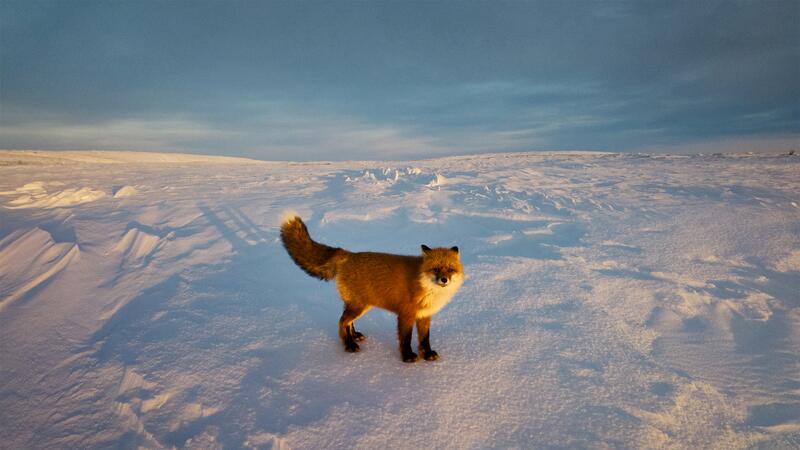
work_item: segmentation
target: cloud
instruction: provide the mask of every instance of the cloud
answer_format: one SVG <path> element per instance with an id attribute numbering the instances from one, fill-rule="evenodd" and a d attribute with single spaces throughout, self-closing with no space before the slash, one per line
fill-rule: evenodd
<path id="1" fill-rule="evenodd" d="M 792 133 L 773 137 L 758 132 L 761 128 L 787 120 L 793 111 L 774 110 L 729 117 L 729 128 L 740 131 L 734 136 L 707 131 L 704 137 L 691 129 L 698 116 L 685 114 L 686 108 L 703 113 L 710 101 L 703 98 L 676 98 L 650 92 L 650 101 L 642 99 L 645 93 L 633 91 L 625 95 L 611 95 L 598 85 L 557 83 L 534 85 L 524 82 L 496 81 L 481 83 L 454 84 L 445 88 L 404 92 L 397 101 L 402 107 L 387 105 L 396 113 L 371 116 L 356 102 L 347 105 L 328 99 L 300 101 L 290 97 L 281 99 L 230 99 L 222 106 L 215 101 L 193 107 L 194 115 L 133 116 L 122 119 L 78 121 L 65 114 L 50 114 L 46 120 L 37 120 L 38 114 L 19 110 L 5 111 L 0 126 L 0 147 L 39 149 L 88 149 L 190 152 L 212 154 L 229 154 L 276 160 L 408 159 L 483 152 L 553 150 L 662 151 L 679 152 L 681 143 L 686 143 L 685 151 L 748 151 L 762 149 L 790 149 L 797 146 Z M 680 136 L 674 135 L 682 126 L 690 128 Z"/>
<path id="2" fill-rule="evenodd" d="M 241 138 L 241 147 L 244 153 L 253 157 L 283 159 L 364 159 L 411 158 L 423 155 L 438 155 L 446 153 L 446 149 L 436 145 L 435 141 L 410 129 L 384 124 L 373 124 L 352 118 L 336 117 L 311 117 L 298 116 L 290 118 L 286 117 L 276 122 L 264 122 L 264 128 L 259 131 L 250 131 Z"/>
<path id="3" fill-rule="evenodd" d="M 676 143 L 646 146 L 630 149 L 633 151 L 647 153 L 678 153 L 676 154 L 739 152 L 786 152 L 791 151 L 800 152 L 800 133 L 791 135 L 767 136 L 751 136 L 725 137 L 701 140 L 683 141 Z"/>
<path id="4" fill-rule="evenodd" d="M 19 121 L 11 125 L 0 125 L 0 146 L 4 148 L 29 149 L 81 149 L 159 151 L 187 151 L 216 154 L 232 153 L 264 159 L 361 159 L 393 157 L 408 158 L 423 155 L 437 155 L 443 152 L 432 139 L 420 135 L 411 130 L 389 125 L 369 123 L 346 117 L 321 116 L 317 113 L 305 115 L 265 115 L 249 118 L 247 123 L 235 125 L 178 117 L 166 117 L 100 121 L 86 124 L 54 120 L 43 122 Z"/>
<path id="5" fill-rule="evenodd" d="M 63 122 L 27 122 L 11 125 L 0 125 L 0 141 L 5 148 L 28 149 L 82 149 L 115 150 L 166 151 L 185 150 L 194 143 L 211 139 L 222 140 L 229 134 L 225 131 L 212 128 L 205 124 L 186 119 L 161 117 L 157 119 L 131 119 L 102 121 L 89 124 L 83 124 Z"/>
<path id="6" fill-rule="evenodd" d="M 268 159 L 408 158 L 486 151 L 553 149 L 625 150 L 747 136 L 785 136 L 800 133 L 800 85 L 799 10 L 793 0 L 762 3 L 717 1 L 656 3 L 646 2 L 563 4 L 559 2 L 376 3 L 366 7 L 358 2 L 248 2 L 234 6 L 221 2 L 167 3 L 155 8 L 149 2 L 87 2 L 0 2 L 0 102 L 0 147 L 53 148 L 131 148 L 245 155 Z"/>

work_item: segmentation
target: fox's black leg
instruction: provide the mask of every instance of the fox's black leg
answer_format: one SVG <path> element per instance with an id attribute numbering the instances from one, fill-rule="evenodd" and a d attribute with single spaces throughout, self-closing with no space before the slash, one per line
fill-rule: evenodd
<path id="1" fill-rule="evenodd" d="M 357 340 L 352 323 L 355 319 L 361 316 L 367 309 L 345 304 L 345 309 L 339 321 L 339 335 L 343 342 L 345 347 L 345 351 L 350 352 L 358 352 L 360 349 L 356 341 Z"/>
<path id="2" fill-rule="evenodd" d="M 429 317 L 417 319 L 416 323 L 419 342 L 419 351 L 421 352 L 424 359 L 430 361 L 438 359 L 438 355 L 436 351 L 432 350 L 430 344 L 430 326 L 431 318 Z"/>
<path id="3" fill-rule="evenodd" d="M 363 333 L 356 331 L 354 327 L 354 323 L 351 323 L 351 332 L 353 337 L 356 342 L 360 342 L 363 341 L 366 337 Z"/>
<path id="4" fill-rule="evenodd" d="M 413 317 L 406 317 L 402 315 L 398 315 L 398 329 L 399 347 L 403 362 L 413 362 L 418 359 L 418 355 L 411 350 L 411 342 L 414 323 Z"/>

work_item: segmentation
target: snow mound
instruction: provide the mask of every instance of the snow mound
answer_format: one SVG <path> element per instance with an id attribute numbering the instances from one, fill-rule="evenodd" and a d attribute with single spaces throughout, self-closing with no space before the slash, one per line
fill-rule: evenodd
<path id="1" fill-rule="evenodd" d="M 37 181 L 23 185 L 14 191 L 0 192 L 0 194 L 7 195 L 18 194 L 17 198 L 6 203 L 5 207 L 11 209 L 37 208 L 45 209 L 65 207 L 69 207 L 91 202 L 98 200 L 106 196 L 105 192 L 86 187 L 65 189 L 58 189 L 64 183 L 48 183 Z"/>
<path id="2" fill-rule="evenodd" d="M 23 298 L 29 293 L 48 283 L 70 264 L 81 252 L 75 243 L 56 243 L 48 232 L 36 227 L 26 231 L 15 231 L 0 241 L 0 313 L 9 305 Z"/>
<path id="3" fill-rule="evenodd" d="M 126 185 L 118 189 L 114 194 L 114 198 L 123 198 L 130 197 L 135 195 L 139 192 L 135 187 Z"/>
<path id="4" fill-rule="evenodd" d="M 157 251 L 161 244 L 161 240 L 158 236 L 148 233 L 136 228 L 132 228 L 127 231 L 119 242 L 114 246 L 113 251 L 123 255 L 125 262 L 129 264 L 142 264 Z"/>
<path id="5" fill-rule="evenodd" d="M 388 167 L 376 168 L 367 168 L 360 172 L 356 171 L 351 172 L 344 175 L 344 182 L 351 185 L 356 185 L 360 183 L 373 184 L 377 184 L 387 186 L 406 183 L 419 184 L 427 184 L 435 177 L 429 172 L 417 167 L 410 166 L 403 168 Z"/>
<path id="6" fill-rule="evenodd" d="M 436 173 L 435 175 L 435 179 L 431 181 L 428 185 L 430 187 L 437 187 L 442 186 L 448 184 L 449 180 L 443 175 L 440 173 Z"/>

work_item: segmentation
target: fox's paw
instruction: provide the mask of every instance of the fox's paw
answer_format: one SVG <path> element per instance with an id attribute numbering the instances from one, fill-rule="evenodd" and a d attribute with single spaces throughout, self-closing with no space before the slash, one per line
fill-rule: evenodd
<path id="1" fill-rule="evenodd" d="M 418 360 L 418 356 L 416 353 L 412 352 L 408 351 L 410 352 L 405 352 L 402 354 L 402 358 L 403 362 L 412 363 L 412 362 L 416 362 Z"/>
<path id="2" fill-rule="evenodd" d="M 367 337 L 362 333 L 354 330 L 353 335 L 354 340 L 359 342 L 364 340 Z"/>
<path id="3" fill-rule="evenodd" d="M 345 351 L 351 353 L 355 353 L 360 351 L 360 349 L 359 345 L 354 342 L 350 342 L 345 344 Z"/>
<path id="4" fill-rule="evenodd" d="M 423 351 L 423 358 L 427 361 L 433 361 L 439 359 L 439 356 L 437 352 L 433 350 L 428 350 L 430 351 Z"/>

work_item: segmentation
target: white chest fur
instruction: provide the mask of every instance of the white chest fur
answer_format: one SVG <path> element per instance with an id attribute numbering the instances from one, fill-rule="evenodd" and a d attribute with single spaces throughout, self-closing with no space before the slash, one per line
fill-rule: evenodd
<path id="1" fill-rule="evenodd" d="M 454 275 L 446 286 L 440 286 L 424 273 L 419 280 L 424 292 L 423 296 L 419 299 L 420 307 L 417 312 L 417 318 L 430 317 L 442 309 L 452 298 L 461 286 L 464 278 L 460 275 Z"/>

